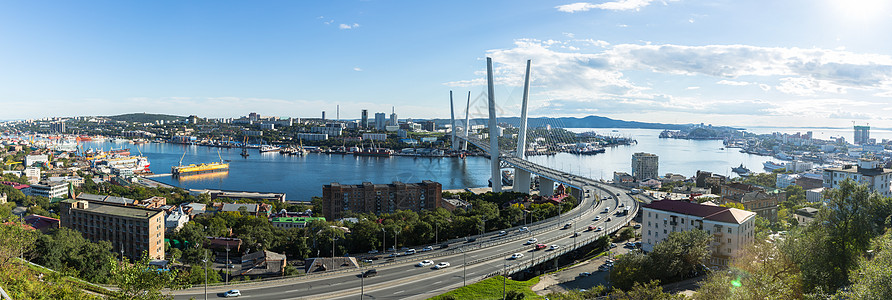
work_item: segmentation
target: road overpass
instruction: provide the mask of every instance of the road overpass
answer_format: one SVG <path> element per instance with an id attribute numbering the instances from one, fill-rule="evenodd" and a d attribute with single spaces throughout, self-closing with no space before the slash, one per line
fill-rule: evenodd
<path id="1" fill-rule="evenodd" d="M 530 174 L 534 174 L 540 177 L 540 191 L 544 187 L 546 196 L 551 194 L 555 182 L 570 186 L 579 200 L 579 205 L 565 214 L 528 225 L 529 230 L 521 231 L 522 226 L 506 229 L 508 235 L 500 235 L 496 232 L 482 234 L 472 243 L 451 242 L 451 247 L 397 258 L 393 260 L 366 265 L 359 269 L 340 270 L 280 279 L 208 287 L 209 297 L 219 297 L 228 289 L 239 289 L 245 297 L 256 299 L 423 299 L 497 275 L 508 275 L 547 262 L 590 243 L 601 237 L 618 231 L 636 215 L 640 205 L 625 189 L 530 162 L 523 158 L 523 147 L 519 145 L 517 155 L 502 151 L 491 151 L 490 145 L 499 145 L 491 139 L 489 144 L 465 135 L 460 138 L 488 152 L 493 163 L 493 189 L 500 191 L 500 171 L 502 165 L 515 168 L 516 173 L 526 173 L 527 188 Z M 174 299 L 205 298 L 204 287 L 198 286 L 190 289 L 173 291 Z M 414 266 L 422 260 L 432 260 L 436 263 L 449 262 L 452 266 L 439 270 Z M 534 250 L 533 246 L 524 242 L 533 237 L 540 243 L 560 246 L 556 251 Z M 378 271 L 378 276 L 363 279 L 359 274 L 372 267 Z M 525 119 L 529 77 L 529 64 L 528 60 L 523 110 Z M 494 106 L 491 84 L 491 63 L 488 58 L 490 86 L 490 107 Z M 523 253 L 525 257 L 515 260 L 507 259 L 514 253 Z M 583 231 L 589 225 L 604 228 L 600 231 Z M 490 108 L 490 125 L 494 127 L 495 110 Z M 525 135 L 525 120 L 519 135 Z M 515 178 L 515 186 L 525 184 Z M 564 229 L 564 224 L 570 224 L 572 228 Z"/>

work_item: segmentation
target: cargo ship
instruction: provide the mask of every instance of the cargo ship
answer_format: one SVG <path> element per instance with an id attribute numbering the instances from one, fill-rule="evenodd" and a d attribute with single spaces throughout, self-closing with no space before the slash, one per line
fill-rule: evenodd
<path id="1" fill-rule="evenodd" d="M 196 165 L 196 164 L 173 166 L 171 168 L 171 174 L 175 177 L 186 175 L 201 174 L 205 173 L 222 172 L 228 172 L 229 167 L 229 163 L 219 162 L 215 162 L 211 163 L 204 163 Z"/>
<path id="2" fill-rule="evenodd" d="M 182 163 L 183 157 L 184 159 L 186 153 L 184 152 L 183 156 L 180 161 L 178 166 L 171 166 L 171 173 L 173 177 L 178 177 L 184 175 L 190 175 L 207 173 L 222 172 L 228 172 L 229 168 L 229 163 L 224 162 L 221 157 L 219 162 L 207 163 L 184 165 Z M 219 150 L 217 155 L 220 156 Z"/>

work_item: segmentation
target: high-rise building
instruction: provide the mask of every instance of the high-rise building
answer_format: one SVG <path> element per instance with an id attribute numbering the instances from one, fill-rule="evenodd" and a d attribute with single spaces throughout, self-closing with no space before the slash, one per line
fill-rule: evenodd
<path id="1" fill-rule="evenodd" d="M 63 121 L 59 121 L 57 122 L 53 122 L 51 125 L 51 131 L 55 133 L 65 133 L 65 122 Z"/>
<path id="2" fill-rule="evenodd" d="M 658 156 L 654 154 L 639 152 L 632 155 L 632 175 L 636 180 L 641 181 L 648 179 L 658 179 L 658 166 L 659 168 Z"/>
<path id="3" fill-rule="evenodd" d="M 252 112 L 250 112 L 248 117 L 249 121 L 256 122 L 257 120 L 258 122 L 261 117 L 258 113 Z"/>
<path id="4" fill-rule="evenodd" d="M 394 182 L 390 184 L 374 184 L 367 182 L 357 185 L 342 185 L 338 183 L 323 186 L 323 214 L 327 220 L 334 220 L 342 218 L 346 212 L 364 212 L 377 214 L 394 212 L 398 210 L 411 210 L 415 211 L 428 210 L 433 210 L 440 206 L 442 186 L 437 182 L 426 180 L 419 183 L 410 183 Z"/>
<path id="5" fill-rule="evenodd" d="M 862 145 L 869 144 L 869 131 L 870 127 L 868 126 L 854 126 L 854 139 L 853 143 L 855 144 Z"/>
<path id="6" fill-rule="evenodd" d="M 375 129 L 380 130 L 385 130 L 387 125 L 386 122 L 386 114 L 384 113 L 376 113 L 375 116 Z"/>
<path id="7" fill-rule="evenodd" d="M 368 111 L 367 109 L 363 109 L 361 112 L 361 121 L 359 125 L 360 128 L 366 129 L 369 127 L 368 118 Z"/>
<path id="8" fill-rule="evenodd" d="M 394 111 L 390 116 L 390 123 L 389 125 L 395 126 L 399 125 L 398 120 L 397 114 Z"/>
<path id="9" fill-rule="evenodd" d="M 147 209 L 139 207 L 116 205 L 84 200 L 69 199 L 60 202 L 60 215 L 61 225 L 80 232 L 84 238 L 94 242 L 103 241 L 109 241 L 115 253 L 122 253 L 132 259 L 139 259 L 145 251 L 151 259 L 164 259 L 165 255 L 164 249 L 165 227 L 164 212 L 159 209 Z"/>

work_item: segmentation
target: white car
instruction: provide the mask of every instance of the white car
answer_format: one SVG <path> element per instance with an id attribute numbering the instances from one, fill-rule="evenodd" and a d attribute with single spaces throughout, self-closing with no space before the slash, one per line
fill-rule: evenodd
<path id="1" fill-rule="evenodd" d="M 435 263 L 433 261 L 429 260 L 424 260 L 420 262 L 415 266 L 422 267 L 431 266 Z"/>
<path id="2" fill-rule="evenodd" d="M 403 254 L 406 255 L 412 255 L 416 253 L 416 250 L 414 249 L 409 249 Z"/>
<path id="3" fill-rule="evenodd" d="M 421 251 L 423 252 L 432 251 L 433 249 L 433 247 L 431 246 L 426 246 L 428 247 L 424 247 Z"/>
<path id="4" fill-rule="evenodd" d="M 603 229 L 602 227 L 598 227 L 593 231 L 598 232 L 603 230 Z"/>
<path id="5" fill-rule="evenodd" d="M 535 238 L 532 238 L 530 239 L 524 244 L 528 245 L 537 243 L 539 241 Z"/>
<path id="6" fill-rule="evenodd" d="M 600 220 L 600 216 L 596 216 L 593 220 L 595 221 L 599 221 Z"/>
<path id="7" fill-rule="evenodd" d="M 548 250 L 555 250 L 560 248 L 560 246 L 555 244 L 553 246 L 552 244 Z"/>
<path id="8" fill-rule="evenodd" d="M 530 230 L 526 227 L 523 227 L 519 229 L 519 232 L 527 232 Z"/>
<path id="9" fill-rule="evenodd" d="M 368 250 L 368 254 L 377 254 L 378 252 L 378 250 L 374 249 L 369 251 Z"/>
<path id="10" fill-rule="evenodd" d="M 514 253 L 510 258 L 510 259 L 514 260 L 522 258 L 524 255 L 521 253 Z"/>
<path id="11" fill-rule="evenodd" d="M 500 231 L 498 235 L 501 236 L 507 235 L 507 232 L 503 230 L 504 231 Z"/>
<path id="12" fill-rule="evenodd" d="M 451 265 L 447 262 L 443 262 L 439 263 L 432 268 L 436 269 L 442 269 L 450 266 Z"/>
<path id="13" fill-rule="evenodd" d="M 240 291 L 236 289 L 232 289 L 234 290 L 230 290 L 224 293 L 224 297 L 237 297 L 241 296 Z"/>

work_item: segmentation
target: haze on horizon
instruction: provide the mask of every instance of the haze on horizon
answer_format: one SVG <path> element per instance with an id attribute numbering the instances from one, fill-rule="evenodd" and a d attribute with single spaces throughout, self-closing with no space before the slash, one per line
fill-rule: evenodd
<path id="1" fill-rule="evenodd" d="M 668 123 L 707 123 L 736 126 L 812 126 L 845 127 L 855 123 L 892 128 L 892 44 L 886 35 L 892 27 L 892 4 L 879 0 L 757 1 L 611 0 L 591 2 L 555 1 L 454 1 L 438 3 L 368 1 L 272 2 L 198 1 L 119 2 L 115 1 L 53 2 L 8 1 L 0 4 L 0 119 L 14 119 L 141 112 L 212 117 L 237 117 L 253 111 L 263 115 L 317 117 L 323 109 L 333 119 L 336 105 L 341 105 L 341 118 L 359 118 L 360 109 L 389 113 L 393 106 L 401 118 L 449 118 L 448 91 L 455 90 L 457 115 L 463 109 L 468 90 L 477 104 L 485 91 L 485 56 L 493 57 L 497 74 L 496 96 L 505 115 L 518 115 L 524 62 L 532 58 L 531 116 L 602 116 L 621 120 Z"/>

